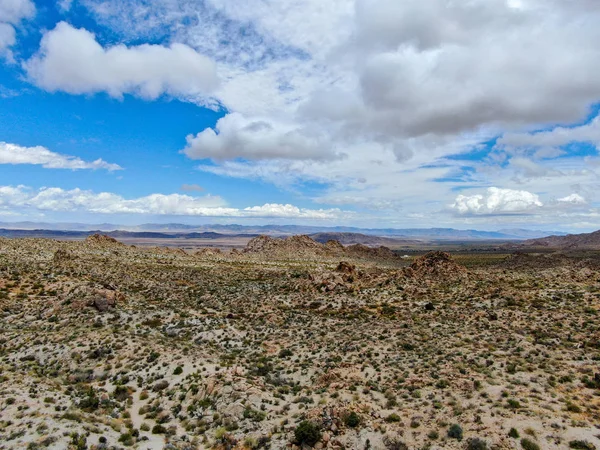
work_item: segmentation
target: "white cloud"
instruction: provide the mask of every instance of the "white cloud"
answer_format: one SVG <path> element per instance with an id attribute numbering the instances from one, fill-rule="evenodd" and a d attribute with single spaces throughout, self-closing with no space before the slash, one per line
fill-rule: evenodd
<path id="1" fill-rule="evenodd" d="M 258 119 L 249 120 L 237 113 L 230 113 L 218 121 L 214 130 L 210 128 L 206 129 L 195 136 L 187 135 L 187 145 L 183 152 L 192 159 L 200 159 L 209 158 L 215 160 L 228 160 L 238 158 L 254 160 L 279 158 L 286 159 L 302 159 L 329 160 L 340 156 L 335 154 L 331 144 L 323 134 L 316 130 L 309 130 L 297 129 L 281 124 Z"/>
<path id="2" fill-rule="evenodd" d="M 557 127 L 551 130 L 547 131 L 532 133 L 507 133 L 497 141 L 497 147 L 512 153 L 522 149 L 529 150 L 536 150 L 538 156 L 545 157 L 548 155 L 538 152 L 549 152 L 553 150 L 553 153 L 548 153 L 551 158 L 560 154 L 564 154 L 564 151 L 560 153 L 556 153 L 557 147 L 561 147 L 574 142 L 590 143 L 596 147 L 600 147 L 600 116 L 593 119 L 590 123 L 584 125 L 572 127 Z"/>
<path id="3" fill-rule="evenodd" d="M 59 9 L 63 12 L 67 12 L 71 9 L 73 1 L 74 0 L 59 0 L 58 3 Z"/>
<path id="4" fill-rule="evenodd" d="M 295 218 L 320 220 L 325 219 L 336 219 L 348 214 L 338 209 L 321 209 L 315 210 L 300 208 L 292 205 L 268 204 L 240 209 L 228 207 L 222 197 L 209 195 L 198 197 L 176 194 L 154 194 L 132 199 L 126 199 L 118 194 L 106 192 L 94 193 L 93 191 L 78 189 L 66 190 L 55 187 L 45 187 L 38 190 L 22 185 L 18 186 L 0 186 L 0 212 L 20 213 L 24 211 L 82 212 L 98 214 L 136 214 L 252 218 Z"/>
<path id="5" fill-rule="evenodd" d="M 210 59 L 198 53 L 186 44 L 173 43 L 169 47 L 145 44 L 129 47 L 122 45 L 104 48 L 95 40 L 95 35 L 84 29 L 77 29 L 64 22 L 60 22 L 54 29 L 46 33 L 42 39 L 39 52 L 24 64 L 29 79 L 38 86 L 50 91 L 62 91 L 74 94 L 105 92 L 114 97 L 120 97 L 127 92 L 148 99 L 154 99 L 163 94 L 181 97 L 206 97 L 218 84 L 215 65 Z"/>
<path id="6" fill-rule="evenodd" d="M 485 194 L 467 195 L 458 195 L 451 207 L 460 214 L 500 214 L 523 213 L 530 213 L 543 206 L 538 195 L 527 191 L 507 189 L 502 189 L 494 187 L 489 187 Z"/>
<path id="7" fill-rule="evenodd" d="M 164 0 L 158 1 L 83 0 L 98 21 L 116 31 L 124 42 L 148 39 L 184 43 L 217 63 L 220 85 L 209 93 L 232 113 L 213 128 L 194 130 L 184 151 L 192 159 L 210 158 L 216 163 L 199 168 L 219 175 L 262 179 L 292 189 L 306 181 L 317 181 L 325 186 L 313 199 L 334 204 L 379 205 L 409 212 L 421 211 L 432 214 L 455 200 L 455 187 L 476 186 L 516 187 L 555 198 L 577 190 L 592 204 L 598 197 L 599 170 L 579 157 L 571 158 L 560 149 L 574 140 L 597 145 L 597 120 L 588 126 L 569 128 L 570 124 L 582 122 L 600 97 L 600 27 L 600 8 L 595 0 L 475 0 L 469 1 L 423 0 L 278 0 L 205 0 Z M 446 158 L 476 148 L 499 135 L 503 136 L 491 157 L 483 162 Z M 479 208 L 478 218 L 489 214 L 488 194 L 464 200 L 469 211 Z M 98 69 L 94 92 L 115 86 L 110 76 L 121 77 L 120 65 L 112 75 Z M 191 93 L 182 85 L 170 94 L 186 100 L 206 103 L 206 92 Z M 77 77 L 71 77 L 56 88 L 74 92 L 91 92 L 78 86 Z M 116 87 L 116 96 L 139 90 L 139 86 Z M 473 173 L 463 174 L 464 165 L 474 168 Z M 529 134 L 534 130 L 555 128 L 551 131 Z M 112 51 L 100 47 L 99 55 Z M 464 220 L 477 220 L 465 213 Z M 85 58 L 93 68 L 93 57 Z M 532 208 L 541 210 L 532 200 Z"/>
<path id="8" fill-rule="evenodd" d="M 587 203 L 586 199 L 582 196 L 576 193 L 574 193 L 567 196 L 558 199 L 557 201 L 562 203 L 566 203 L 576 205 L 583 205 Z"/>
<path id="9" fill-rule="evenodd" d="M 342 211 L 338 209 L 323 209 L 315 210 L 299 208 L 290 204 L 276 204 L 270 203 L 260 206 L 248 207 L 243 209 L 242 214 L 254 217 L 290 218 L 323 219 L 331 219 L 340 218 L 342 214 Z"/>
<path id="10" fill-rule="evenodd" d="M 24 147 L 17 145 L 0 141 L 0 164 L 9 164 L 13 165 L 24 164 L 40 165 L 45 168 L 54 169 L 70 169 L 74 170 L 83 169 L 103 169 L 111 171 L 123 169 L 118 165 L 113 163 L 109 163 L 101 159 L 93 161 L 85 161 L 77 157 L 55 153 L 42 146 L 30 147 Z"/>
<path id="11" fill-rule="evenodd" d="M 30 0 L 0 0 L 0 21 L 7 23 L 17 24 L 22 20 L 26 18 L 30 18 L 34 15 L 36 10 L 34 3 Z"/>
<path id="12" fill-rule="evenodd" d="M 9 62 L 13 62 L 13 56 L 10 49 L 16 42 L 16 32 L 13 25 L 17 25 L 24 19 L 32 17 L 35 13 L 35 6 L 31 0 L 0 0 L 0 57 L 4 57 Z"/>
<path id="13" fill-rule="evenodd" d="M 5 23 L 0 22 L 0 56 L 8 57 L 9 59 L 12 57 L 12 53 L 10 52 L 9 48 L 15 44 L 16 40 L 16 34 L 15 30 L 11 24 Z"/>

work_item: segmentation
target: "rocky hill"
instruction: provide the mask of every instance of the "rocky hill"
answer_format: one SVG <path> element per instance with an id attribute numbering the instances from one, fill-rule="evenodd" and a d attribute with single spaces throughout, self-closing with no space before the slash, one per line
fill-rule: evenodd
<path id="1" fill-rule="evenodd" d="M 414 261 L 410 268 L 414 276 L 418 278 L 431 278 L 439 281 L 463 278 L 467 275 L 467 271 L 465 267 L 455 262 L 449 253 L 438 251 L 434 251 L 428 253 Z"/>
<path id="2" fill-rule="evenodd" d="M 350 256 L 355 258 L 378 259 L 396 259 L 397 257 L 392 250 L 383 246 L 375 247 L 371 247 L 361 244 L 355 244 L 346 247 L 336 240 L 330 240 L 324 243 L 317 242 L 307 235 L 298 235 L 285 238 L 273 238 L 269 236 L 259 236 L 251 240 L 243 251 L 244 254 L 253 254 L 267 257 L 283 259 L 309 259 L 313 258 L 344 257 Z"/>
<path id="3" fill-rule="evenodd" d="M 525 241 L 520 244 L 520 247 L 543 247 L 561 250 L 600 250 L 600 230 L 594 232 L 590 233 L 566 235 L 567 236 L 553 236 L 537 239 L 533 239 Z"/>

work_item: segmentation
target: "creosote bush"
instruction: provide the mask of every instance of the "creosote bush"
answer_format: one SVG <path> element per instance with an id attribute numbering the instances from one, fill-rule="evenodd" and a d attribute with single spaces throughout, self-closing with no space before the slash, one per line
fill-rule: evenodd
<path id="1" fill-rule="evenodd" d="M 457 424 L 453 424 L 449 427 L 448 432 L 448 437 L 459 440 L 462 440 L 463 436 L 463 430 L 461 426 Z"/>
<path id="2" fill-rule="evenodd" d="M 320 430 L 318 426 L 312 422 L 308 421 L 302 421 L 296 428 L 294 433 L 296 442 L 301 445 L 306 444 L 311 446 L 317 443 L 321 438 L 321 434 Z"/>

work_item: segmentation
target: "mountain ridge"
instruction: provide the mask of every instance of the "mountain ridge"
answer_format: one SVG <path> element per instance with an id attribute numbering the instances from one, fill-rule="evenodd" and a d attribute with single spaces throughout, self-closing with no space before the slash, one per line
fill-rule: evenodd
<path id="1" fill-rule="evenodd" d="M 0 222 L 0 229 L 6 230 L 38 231 L 42 230 L 62 233 L 71 232 L 105 232 L 166 233 L 170 236 L 174 233 L 217 233 L 225 235 L 258 235 L 287 236 L 303 234 L 312 235 L 323 233 L 350 233 L 399 239 L 422 240 L 518 240 L 536 239 L 553 235 L 564 236 L 568 234 L 560 231 L 552 231 L 517 229 L 507 229 L 495 231 L 465 230 L 450 228 L 366 228 L 339 226 L 332 227 L 297 225 L 250 225 L 228 224 L 190 225 L 173 223 L 163 224 L 154 224 L 150 223 L 131 226 L 106 223 L 98 224 L 28 222 Z"/>

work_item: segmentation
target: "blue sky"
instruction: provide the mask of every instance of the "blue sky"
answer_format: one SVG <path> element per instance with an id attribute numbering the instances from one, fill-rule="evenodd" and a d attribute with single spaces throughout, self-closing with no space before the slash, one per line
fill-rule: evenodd
<path id="1" fill-rule="evenodd" d="M 0 221 L 72 221 L 134 224 L 147 222 L 222 223 L 288 223 L 377 227 L 535 228 L 585 231 L 600 228 L 599 191 L 600 96 L 598 28 L 600 9 L 590 3 L 531 0 L 498 0 L 469 2 L 366 0 L 335 0 L 327 4 L 314 0 L 187 1 L 163 0 L 64 0 L 58 1 L 0 0 Z"/>

